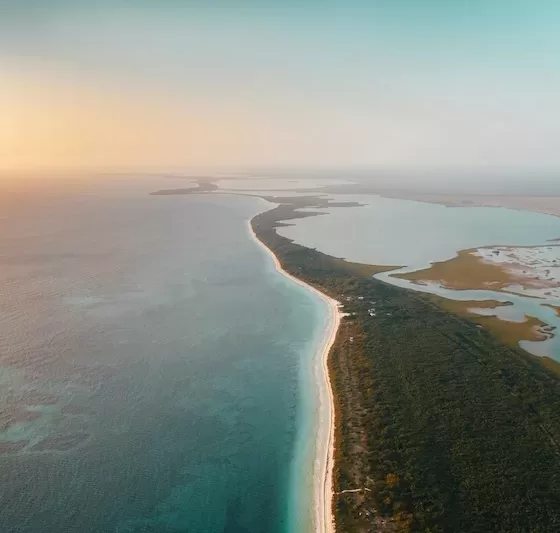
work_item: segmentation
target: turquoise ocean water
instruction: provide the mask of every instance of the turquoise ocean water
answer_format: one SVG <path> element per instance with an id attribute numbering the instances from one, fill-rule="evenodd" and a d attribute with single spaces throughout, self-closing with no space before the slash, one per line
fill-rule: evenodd
<path id="1" fill-rule="evenodd" d="M 313 356 L 321 342 L 326 318 L 325 304 L 275 271 L 271 260 L 248 235 L 247 220 L 267 206 L 257 199 L 221 196 L 149 197 L 147 191 L 169 187 L 169 182 L 137 185 L 124 179 L 106 183 L 3 194 L 0 227 L 0 410 L 0 530 L 4 533 L 107 533 L 278 532 L 300 530 L 308 522 L 316 400 L 316 391 L 311 374 Z"/>

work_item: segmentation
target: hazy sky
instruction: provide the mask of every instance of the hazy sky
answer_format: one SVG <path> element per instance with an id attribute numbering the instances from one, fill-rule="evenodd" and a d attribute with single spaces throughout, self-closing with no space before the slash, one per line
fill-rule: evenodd
<path id="1" fill-rule="evenodd" d="M 360 2 L 265 0 L 258 2 L 153 0 L 105 1 L 0 0 L 0 169 L 16 169 L 62 167 L 145 167 L 195 165 L 283 165 L 431 167 L 463 166 L 560 168 L 560 2 L 540 0 L 372 0 Z"/>

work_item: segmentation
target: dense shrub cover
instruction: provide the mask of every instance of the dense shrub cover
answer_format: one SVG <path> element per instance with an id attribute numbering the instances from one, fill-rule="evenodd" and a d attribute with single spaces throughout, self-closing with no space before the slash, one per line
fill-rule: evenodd
<path id="1" fill-rule="evenodd" d="M 524 351 L 507 347 L 469 321 L 442 310 L 421 295 L 372 279 L 370 267 L 346 262 L 295 244 L 275 232 L 278 221 L 306 215 L 293 209 L 305 206 L 307 199 L 286 199 L 284 204 L 253 219 L 253 228 L 260 239 L 271 248 L 288 271 L 339 300 L 352 315 L 344 319 L 329 361 L 336 400 L 336 427 L 335 491 L 361 490 L 334 495 L 337 531 L 509 532 L 560 532 L 560 379 Z"/>

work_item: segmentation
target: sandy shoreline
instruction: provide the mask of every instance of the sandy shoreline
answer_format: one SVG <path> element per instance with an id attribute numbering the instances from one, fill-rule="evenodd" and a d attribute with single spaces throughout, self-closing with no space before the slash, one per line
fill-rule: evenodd
<path id="1" fill-rule="evenodd" d="M 325 335 L 320 358 L 317 358 L 316 375 L 320 378 L 319 382 L 320 416 L 319 430 L 316 445 L 316 455 L 314 467 L 314 490 L 313 501 L 315 509 L 315 532 L 320 533 L 334 533 L 335 529 L 332 505 L 333 493 L 334 432 L 335 425 L 334 416 L 334 398 L 328 368 L 328 357 L 336 338 L 342 315 L 339 309 L 339 303 L 314 287 L 305 283 L 284 270 L 275 254 L 258 238 L 253 229 L 251 219 L 248 223 L 251 236 L 273 259 L 276 270 L 294 282 L 315 293 L 328 304 L 330 313 L 328 327 Z"/>

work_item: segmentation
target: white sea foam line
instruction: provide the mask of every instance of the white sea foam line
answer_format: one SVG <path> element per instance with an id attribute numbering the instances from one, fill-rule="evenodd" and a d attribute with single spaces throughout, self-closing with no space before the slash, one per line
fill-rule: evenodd
<path id="1" fill-rule="evenodd" d="M 297 284 L 315 293 L 328 304 L 330 313 L 329 324 L 321 356 L 318 362 L 323 386 L 319 385 L 320 393 L 320 413 L 326 412 L 326 416 L 319 415 L 320 421 L 326 420 L 329 425 L 327 429 L 327 442 L 322 454 L 323 431 L 319 430 L 317 438 L 314 483 L 315 529 L 317 533 L 334 533 L 335 529 L 332 505 L 333 493 L 334 432 L 335 425 L 334 416 L 334 399 L 330 377 L 328 370 L 328 357 L 335 340 L 342 316 L 339 310 L 340 303 L 322 292 L 285 271 L 274 253 L 258 238 L 253 229 L 251 220 L 248 225 L 251 236 L 267 253 L 273 259 L 276 270 Z M 327 402 L 324 401 L 325 391 L 327 396 Z"/>

